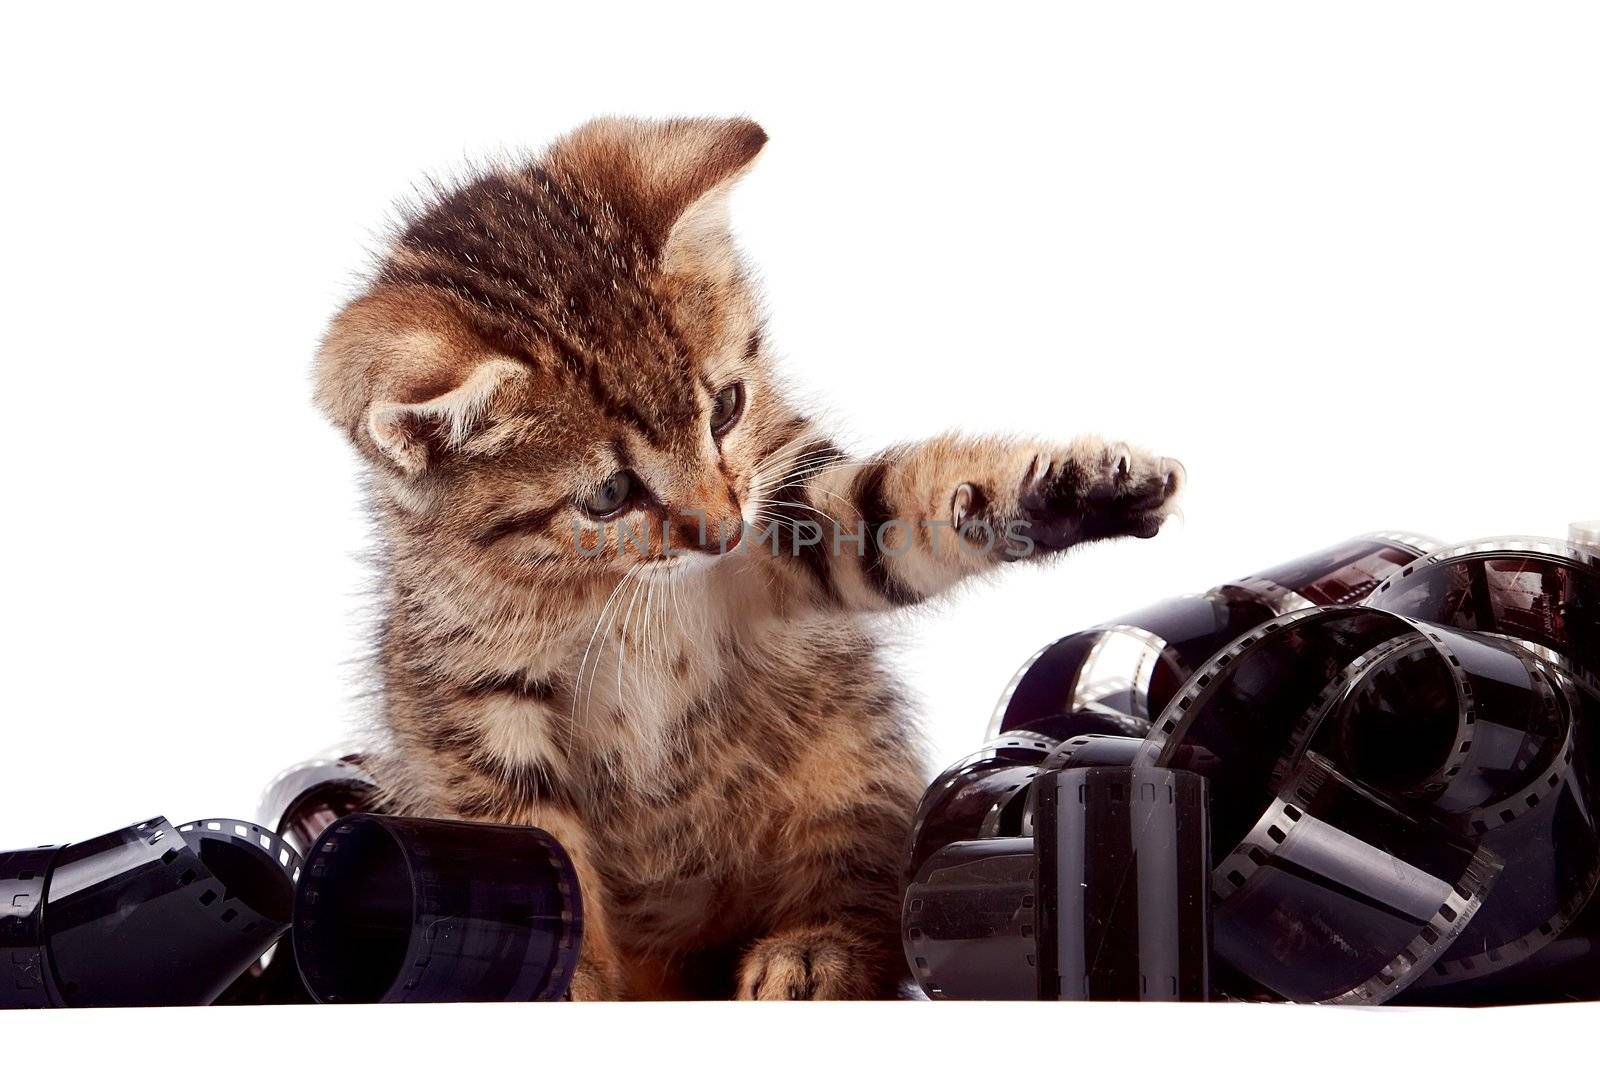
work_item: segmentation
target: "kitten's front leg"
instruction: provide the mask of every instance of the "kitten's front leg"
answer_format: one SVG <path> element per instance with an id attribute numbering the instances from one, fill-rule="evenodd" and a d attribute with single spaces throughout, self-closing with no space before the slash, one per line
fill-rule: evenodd
<path id="1" fill-rule="evenodd" d="M 745 950 L 738 969 L 736 991 L 741 999 L 845 999 L 892 998 L 908 972 L 900 938 L 899 883 L 912 816 L 924 782 L 902 740 L 868 727 L 852 716 L 849 724 L 836 724 L 811 752 L 788 770 L 780 787 L 791 806 L 775 813 L 779 828 L 761 850 L 768 880 L 759 893 L 767 913 L 766 931 Z"/>
<path id="2" fill-rule="evenodd" d="M 737 997 L 746 1000 L 823 1000 L 885 998 L 893 996 L 893 987 L 882 979 L 881 969 L 867 961 L 873 953 L 869 944 L 846 925 L 826 923 L 803 929 L 787 931 L 756 942 L 743 958 L 738 979 Z"/>
<path id="3" fill-rule="evenodd" d="M 809 516 L 824 514 L 836 525 L 811 543 L 815 530 L 792 534 L 777 556 L 807 574 L 820 601 L 837 607 L 867 609 L 914 604 L 943 592 L 964 578 L 1016 559 L 1043 557 L 1080 543 L 1122 536 L 1153 537 L 1173 509 L 1185 477 L 1182 464 L 1123 444 L 1087 437 L 1062 445 L 994 438 L 949 435 L 891 449 L 865 462 L 828 461 L 806 452 L 795 465 L 811 476 L 787 479 L 789 499 L 776 502 L 813 525 L 826 525 Z"/>

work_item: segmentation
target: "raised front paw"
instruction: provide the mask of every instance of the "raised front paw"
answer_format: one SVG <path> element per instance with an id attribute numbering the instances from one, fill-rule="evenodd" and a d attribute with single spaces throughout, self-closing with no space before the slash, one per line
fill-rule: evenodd
<path id="1" fill-rule="evenodd" d="M 1018 492 L 1019 530 L 1039 550 L 1054 551 L 1080 543 L 1122 536 L 1154 537 L 1174 509 L 1186 476 L 1183 465 L 1174 459 L 1155 456 L 1122 444 L 1085 441 L 1058 452 L 1040 452 L 1032 458 Z"/>
<path id="2" fill-rule="evenodd" d="M 739 1000 L 811 1000 L 863 998 L 872 995 L 871 961 L 860 944 L 843 931 L 821 928 L 780 934 L 757 941 L 750 947 L 741 963 L 737 993 Z"/>

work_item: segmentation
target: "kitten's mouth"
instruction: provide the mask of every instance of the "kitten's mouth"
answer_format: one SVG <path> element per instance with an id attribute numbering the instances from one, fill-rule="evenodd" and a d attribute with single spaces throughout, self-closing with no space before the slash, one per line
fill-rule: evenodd
<path id="1" fill-rule="evenodd" d="M 705 571 L 713 567 L 724 558 L 726 553 L 721 554 L 700 552 L 693 552 L 687 554 L 656 558 L 646 562 L 644 572 L 648 574 L 666 575 L 676 573 L 688 573 Z"/>

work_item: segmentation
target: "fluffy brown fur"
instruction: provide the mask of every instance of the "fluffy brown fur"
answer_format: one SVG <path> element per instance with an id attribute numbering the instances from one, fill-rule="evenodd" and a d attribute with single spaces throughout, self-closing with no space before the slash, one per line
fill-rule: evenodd
<path id="1" fill-rule="evenodd" d="M 936 523 L 1023 523 L 1040 556 L 1089 539 L 1156 533 L 1180 485 L 1181 466 L 1120 445 L 945 436 L 852 461 L 785 397 L 771 374 L 755 295 L 728 236 L 726 195 L 767 139 L 749 120 L 605 120 L 575 130 L 531 164 L 499 169 L 444 195 L 409 219 L 368 288 L 335 319 L 317 361 L 317 401 L 367 461 L 386 563 L 379 655 L 386 750 L 376 766 L 390 806 L 400 812 L 546 826 L 573 852 L 585 891 L 586 931 L 574 996 L 736 995 L 747 998 L 871 997 L 891 994 L 901 974 L 896 895 L 910 816 L 924 782 L 899 687 L 878 663 L 871 615 L 930 599 L 964 578 L 1026 554 L 1017 540 L 985 552 L 979 524 L 956 536 Z M 594 491 L 622 469 L 632 472 L 633 493 L 615 517 L 592 517 Z M 803 522 L 868 534 L 811 543 Z"/>

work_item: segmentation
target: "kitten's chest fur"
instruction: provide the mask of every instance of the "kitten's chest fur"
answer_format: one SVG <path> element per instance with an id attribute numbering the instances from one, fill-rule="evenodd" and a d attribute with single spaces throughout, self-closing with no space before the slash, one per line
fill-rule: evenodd
<path id="1" fill-rule="evenodd" d="M 505 811 L 514 807 L 519 767 L 538 766 L 551 777 L 550 788 L 578 813 L 591 837 L 618 931 L 642 951 L 671 951 L 676 944 L 734 942 L 744 935 L 776 873 L 761 858 L 810 793 L 793 785 L 797 774 L 811 785 L 853 764 L 869 724 L 896 704 L 864 632 L 851 620 L 798 622 L 767 611 L 746 613 L 753 591 L 705 580 L 671 591 L 648 588 L 614 611 L 622 616 L 565 628 L 565 639 L 531 656 L 525 634 L 503 629 L 494 643 L 466 643 L 475 671 L 499 677 L 540 677 L 540 684 L 457 707 L 470 737 L 473 788 L 505 791 Z M 509 818 L 538 818 L 525 810 Z M 857 787 L 840 779 L 841 792 Z"/>

